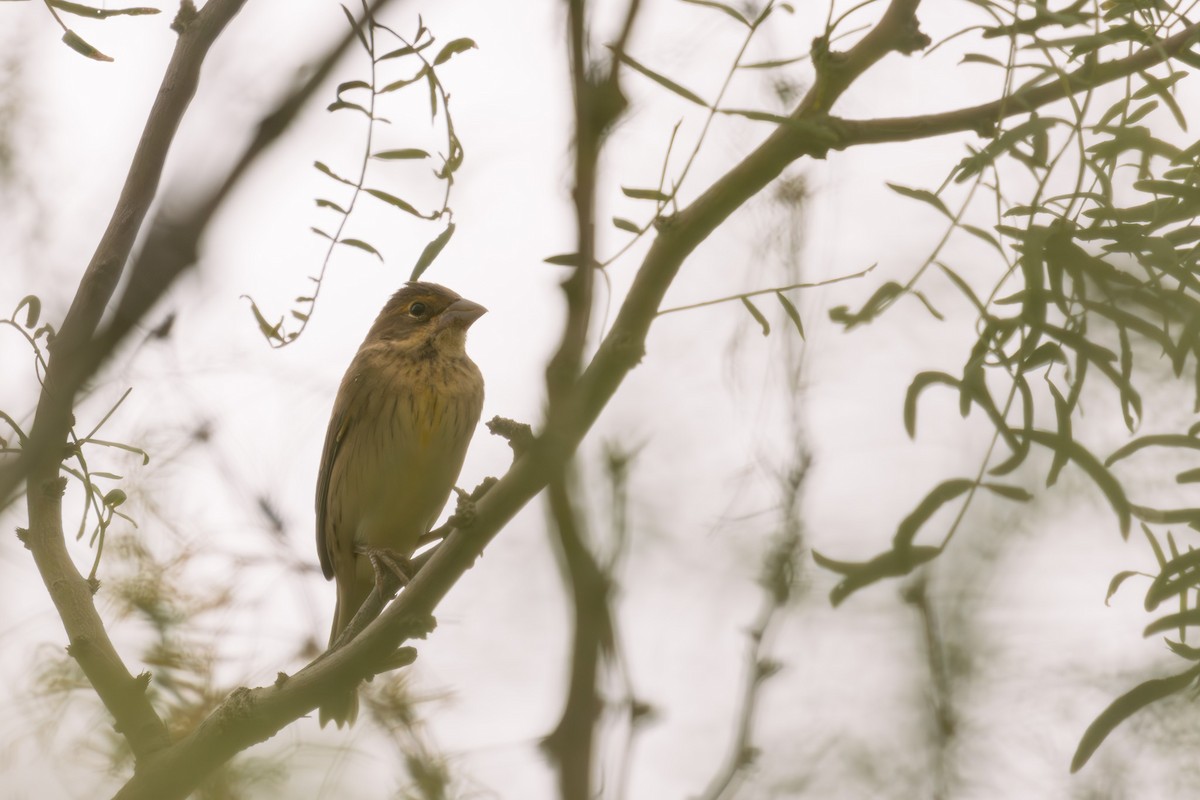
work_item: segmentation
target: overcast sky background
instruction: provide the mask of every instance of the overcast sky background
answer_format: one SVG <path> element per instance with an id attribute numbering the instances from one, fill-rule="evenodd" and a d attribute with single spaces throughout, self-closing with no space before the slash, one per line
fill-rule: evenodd
<path id="1" fill-rule="evenodd" d="M 971 317 L 944 280 L 924 287 L 948 319 L 939 323 L 908 298 L 875 324 L 846 334 L 827 319 L 830 306 L 858 306 L 885 279 L 906 280 L 943 233 L 933 211 L 888 191 L 883 181 L 934 189 L 974 137 L 948 137 L 929 142 L 858 149 L 794 167 L 812 192 L 801 219 L 759 197 L 691 257 L 665 304 L 678 305 L 794 281 L 832 278 L 879 264 L 867 279 L 793 293 L 807 332 L 801 393 L 790 392 L 786 357 L 797 336 L 770 297 L 760 304 L 774 324 L 768 339 L 736 302 L 664 317 L 654 324 L 645 359 L 602 418 L 582 460 L 589 499 L 602 508 L 605 496 L 596 456 L 605 440 L 639 450 L 633 468 L 633 545 L 616 604 L 635 689 L 660 715 L 636 740 L 630 798 L 683 798 L 700 792 L 727 751 L 744 664 L 745 632 L 761 600 L 753 579 L 778 519 L 777 475 L 791 465 L 797 440 L 788 419 L 798 409 L 814 461 L 803 499 L 808 544 L 830 556 L 854 561 L 882 552 L 899 522 L 937 481 L 975 471 L 987 445 L 986 430 L 956 417 L 953 398 L 928 393 L 913 444 L 900 421 L 905 387 L 920 369 L 959 370 L 969 348 Z M 258 166 L 209 233 L 200 263 L 149 322 L 177 312 L 173 337 L 118 360 L 79 413 L 87 428 L 130 386 L 135 390 L 104 432 L 152 453 L 148 468 L 113 451 L 92 459 L 128 476 L 143 539 L 157 552 L 200 552 L 187 573 L 197 592 L 232 591 L 232 610 L 196 620 L 220 644 L 226 681 L 256 685 L 298 668 L 301 643 L 326 639 L 334 594 L 315 566 L 312 490 L 334 390 L 369 323 L 437 229 L 367 203 L 350 224 L 384 254 L 387 264 L 345 247 L 336 254 L 310 327 L 297 343 L 279 352 L 266 347 L 241 296 L 252 295 L 269 316 L 283 314 L 320 264 L 323 244 L 307 229 L 326 220 L 312 198 L 336 193 L 311 161 L 352 168 L 364 133 L 360 116 L 323 112 L 337 82 L 363 77 L 366 60 L 355 52 L 339 67 L 329 89 Z M 1153 565 L 1143 540 L 1122 543 L 1110 511 L 1087 481 L 1069 469 L 1058 487 L 1020 508 L 983 498 L 931 576 L 947 638 L 969 664 L 951 758 L 954 798 L 1067 797 L 1124 785 L 1169 792 L 1170 715 L 1123 727 L 1080 777 L 1066 774 L 1079 734 L 1109 700 L 1170 663 L 1159 640 L 1142 641 L 1139 591 L 1130 587 L 1106 609 L 1102 597 L 1113 573 Z M 459 232 L 427 275 L 491 309 L 473 328 L 468 348 L 488 381 L 484 415 L 539 420 L 544 366 L 561 326 L 560 271 L 541 260 L 571 249 L 569 101 L 561 3 L 448 2 L 395 2 L 382 21 L 411 33 L 418 13 L 441 41 L 470 36 L 480 46 L 440 69 L 467 157 L 451 197 Z M 76 27 L 116 62 L 98 65 L 70 51 L 42 6 L 0 2 L 11 169 L 0 233 L 0 311 L 35 293 L 56 324 L 105 225 L 174 39 L 166 14 Z M 826 597 L 835 580 L 805 558 L 804 594 L 789 610 L 772 653 L 786 668 L 766 688 L 755 742 L 764 750 L 744 797 L 907 797 L 927 794 L 932 722 L 922 630 L 897 581 L 880 583 L 832 610 Z M 539 500 L 524 510 L 446 600 L 411 675 L 434 740 L 451 759 L 465 797 L 552 798 L 554 784 L 536 744 L 554 726 L 563 701 L 569 612 Z M 220 173 L 266 105 L 345 25 L 337 4 L 254 0 L 213 48 L 200 90 L 173 150 L 164 186 L 179 191 Z M 24 552 L 12 536 L 0 540 L 2 703 L 18 709 L 0 722 L 0 739 L 21 741 L 0 764 L 18 798 L 102 797 L 119 783 L 97 784 L 98 755 L 77 750 L 78 733 L 109 724 L 103 713 L 69 711 L 31 738 L 20 736 L 30 716 L 45 719 L 43 701 L 29 695 L 39 654 L 62 647 L 62 630 Z M 618 190 L 655 183 L 672 124 L 682 118 L 679 153 L 688 152 L 704 120 L 695 107 L 630 72 L 630 114 L 609 140 L 600 195 L 600 252 L 613 252 L 627 237 L 604 222 L 613 214 L 643 221 L 651 210 Z M 281 796 L 380 799 L 397 788 L 395 754 L 364 724 L 339 734 L 302 719 L 255 753 L 302 753 Z M 993 99 L 999 74 L 958 63 L 970 37 L 925 59 L 890 56 L 842 99 L 837 112 L 849 118 L 919 114 Z M 716 94 L 741 35 L 719 12 L 661 0 L 648 3 L 631 54 L 708 98 Z M 681 195 L 689 199 L 767 135 L 762 123 L 719 118 Z M 823 23 L 826 7 L 801 3 L 767 25 L 749 60 L 800 55 Z M 26 421 L 35 396 L 28 349 L 11 333 L 0 333 L 0 408 Z M 385 113 L 398 122 L 376 146 L 436 147 L 420 90 Z M 480 428 L 459 481 L 466 488 L 507 468 L 509 447 Z M 424 207 L 440 192 L 419 168 L 381 165 L 376 183 Z M 929 6 L 921 22 L 934 41 L 979 20 L 966 4 Z M 734 83 L 732 106 L 777 109 L 762 72 L 747 72 Z M 964 242 L 945 255 L 985 285 L 993 274 L 983 252 Z M 641 245 L 610 269 L 615 307 L 637 267 Z M 276 539 L 255 505 L 262 496 L 281 514 L 283 539 Z M 597 2 L 597 42 L 624 3 Z M 137 672 L 136 627 L 113 632 Z M 1016 482 L 1040 490 L 1044 462 L 1016 475 Z M 175 523 L 172 532 L 144 506 L 147 496 Z M 810 73 L 804 63 L 782 74 L 803 87 Z M 206 447 L 188 443 L 200 424 L 213 433 Z M 23 522 L 20 507 L 3 517 L 6 531 Z M 1119 431 L 1090 430 L 1099 442 L 1118 441 Z"/>

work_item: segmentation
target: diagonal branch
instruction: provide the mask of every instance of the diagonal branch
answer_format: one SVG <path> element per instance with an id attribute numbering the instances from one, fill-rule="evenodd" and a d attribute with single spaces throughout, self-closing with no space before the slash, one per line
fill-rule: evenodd
<path id="1" fill-rule="evenodd" d="M 198 85 L 201 64 L 213 42 L 246 0 L 211 0 L 199 14 L 189 3 L 191 19 L 182 11 L 175 24 L 180 35 L 112 217 L 86 270 L 59 333 L 52 343 L 43 387 L 29 441 L 22 455 L 27 470 L 29 530 L 24 538 L 70 639 L 68 648 L 116 721 L 116 728 L 126 737 L 136 758 L 142 758 L 167 745 L 167 730 L 144 694 L 149 676 L 134 679 L 112 645 L 91 598 L 97 587 L 87 582 L 76 568 L 67 549 L 62 526 L 62 494 L 66 480 L 59 477 L 60 460 L 71 424 L 71 411 L 78 388 L 90 370 L 86 357 L 88 346 L 121 276 L 140 226 L 154 198 L 171 141 Z"/>
<path id="2" fill-rule="evenodd" d="M 561 472 L 618 387 L 643 356 L 647 333 L 666 293 L 686 258 L 726 219 L 799 157 L 823 155 L 829 148 L 891 139 L 869 139 L 871 122 L 864 122 L 856 140 L 838 127 L 856 124 L 824 116 L 831 102 L 859 75 L 887 53 L 913 46 L 915 0 L 894 0 L 884 16 L 888 26 L 867 36 L 843 56 L 840 76 L 827 78 L 822 94 L 806 96 L 792 116 L 793 124 L 780 126 L 759 146 L 685 208 L 665 221 L 637 273 L 612 327 L 579 378 L 550 405 L 543 432 L 520 453 L 510 470 L 479 500 L 473 520 L 454 529 L 400 596 L 353 640 L 273 686 L 237 690 L 190 735 L 143 763 L 118 798 L 183 798 L 201 777 L 240 751 L 271 736 L 298 717 L 312 710 L 326 692 L 351 684 L 370 670 L 363 665 L 382 663 L 415 632 L 427 630 L 431 613 L 504 526 Z M 1165 60 L 1190 42 L 1195 30 L 1188 28 L 1187 39 L 1169 38 L 1153 53 L 1115 68 L 1098 67 L 1105 80 L 1113 80 Z M 907 138 L 970 129 L 999 113 L 991 103 L 948 128 Z M 1057 99 L 1048 87 L 1031 96 L 1045 103 Z M 1071 81 L 1065 89 L 1082 90 L 1084 84 Z"/>
<path id="3" fill-rule="evenodd" d="M 186 216 L 173 218 L 160 210 L 137 257 L 129 261 L 138 231 L 155 196 L 169 146 L 197 85 L 201 63 L 212 43 L 246 0 L 211 0 L 197 14 L 188 2 L 173 25 L 181 34 L 111 220 L 80 283 L 76 296 L 51 349 L 50 362 L 33 429 L 16 465 L 0 474 L 0 497 L 9 494 L 27 477 L 30 530 L 23 535 L 67 631 L 71 652 L 105 704 L 138 760 L 168 744 L 167 731 L 144 695 L 148 674 L 133 678 L 113 646 L 91 600 L 96 587 L 83 581 L 66 548 L 62 527 L 62 486 L 56 475 L 70 423 L 70 412 L 77 392 L 181 274 L 195 263 L 198 243 L 218 209 L 267 147 L 289 128 L 296 115 L 321 86 L 344 53 L 356 40 L 354 31 L 348 31 L 324 56 L 307 80 L 291 91 L 263 120 L 251 142 L 222 182 Z M 102 316 L 126 270 L 126 287 L 106 328 L 97 331 Z M 390 0 L 374 0 L 374 10 Z"/>

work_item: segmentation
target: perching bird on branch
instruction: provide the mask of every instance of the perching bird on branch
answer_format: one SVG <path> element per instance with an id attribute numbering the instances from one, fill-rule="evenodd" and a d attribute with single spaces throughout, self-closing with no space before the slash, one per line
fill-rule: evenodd
<path id="1" fill-rule="evenodd" d="M 484 391 L 482 374 L 465 352 L 466 331 L 487 309 L 438 284 L 410 282 L 394 294 L 382 310 L 353 359 L 338 389 L 324 447 L 316 491 L 317 547 L 325 578 L 337 580 L 337 603 L 330 639 L 331 647 L 373 589 L 381 565 L 402 573 L 420 538 L 431 529 L 453 489 L 482 410 Z M 358 709 L 357 689 L 323 702 L 318 712 L 322 727 L 331 719 L 340 727 L 356 720 Z"/>

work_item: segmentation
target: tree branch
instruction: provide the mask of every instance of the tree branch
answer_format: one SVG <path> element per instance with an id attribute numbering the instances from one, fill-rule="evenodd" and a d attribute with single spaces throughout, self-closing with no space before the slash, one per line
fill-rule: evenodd
<path id="1" fill-rule="evenodd" d="M 115 650 L 91 599 L 96 587 L 88 583 L 77 570 L 66 547 L 62 523 L 62 495 L 66 480 L 59 477 L 59 469 L 72 419 L 71 412 L 77 390 L 91 370 L 86 358 L 90 341 L 121 276 L 142 221 L 155 195 L 170 144 L 198 84 L 200 68 L 208 49 L 246 0 L 210 0 L 203 10 L 180 25 L 178 41 L 147 122 L 111 220 L 85 272 L 61 328 L 51 344 L 45 379 L 28 444 L 21 454 L 27 465 L 27 501 L 30 527 L 25 540 L 70 639 L 69 650 L 116 721 L 116 728 L 126 737 L 136 758 L 142 758 L 167 745 L 167 730 L 144 694 L 149 675 L 133 678 Z"/>
<path id="2" fill-rule="evenodd" d="M 823 129 L 824 137 L 830 148 L 841 150 L 857 145 L 907 141 L 928 138 L 965 131 L 974 131 L 983 136 L 992 136 L 998 123 L 1008 117 L 1031 112 L 1043 106 L 1091 88 L 1116 81 L 1166 62 L 1200 41 L 1200 23 L 1196 23 L 1166 39 L 1154 41 L 1130 56 L 1092 65 L 1086 64 L 1053 83 L 1029 88 L 996 101 L 942 113 L 911 117 L 850 120 L 834 117 L 813 120 L 814 124 Z"/>
<path id="3" fill-rule="evenodd" d="M 357 37 L 351 29 L 323 57 L 309 78 L 286 95 L 261 122 L 256 134 L 222 182 L 182 220 L 159 210 L 139 254 L 130 264 L 129 256 L 149 206 L 155 196 L 168 149 L 198 83 L 201 62 L 210 46 L 246 0 L 211 0 L 191 19 L 182 13 L 175 21 L 181 35 L 149 117 L 119 200 L 51 350 L 45 382 L 33 428 L 17 465 L 3 474 L 0 498 L 12 491 L 28 476 L 30 529 L 24 537 L 68 633 L 70 649 L 139 759 L 169 744 L 164 726 L 144 695 L 149 674 L 133 678 L 113 646 L 90 598 L 96 587 L 85 583 L 67 552 L 62 527 L 62 485 L 57 476 L 76 393 L 181 274 L 195 263 L 198 243 L 214 215 L 255 161 L 289 126 Z M 130 278 L 107 327 L 97 333 L 97 327 L 128 262 Z M 375 0 L 373 12 L 391 0 Z"/>
<path id="4" fill-rule="evenodd" d="M 400 596 L 353 640 L 274 686 L 237 690 L 189 736 L 143 763 L 118 798 L 183 798 L 203 775 L 250 745 L 264 740 L 317 705 L 324 693 L 350 685 L 364 673 L 364 664 L 379 663 L 397 650 L 414 630 L 426 630 L 429 616 L 502 528 L 562 470 L 613 394 L 643 356 L 647 333 L 666 292 L 688 255 L 737 209 L 779 175 L 788 164 L 805 155 L 822 156 L 830 147 L 890 140 L 863 122 L 856 139 L 840 127 L 857 123 L 827 117 L 824 110 L 858 76 L 890 50 L 901 50 L 914 44 L 912 21 L 916 0 L 895 0 L 883 16 L 892 35 L 872 32 L 846 54 L 838 77 L 829 77 L 819 94 L 809 93 L 792 115 L 793 124 L 781 125 L 763 143 L 680 212 L 664 221 L 642 264 L 609 332 L 579 379 L 550 406 L 543 432 L 518 455 L 512 467 L 478 503 L 475 518 L 453 530 Z M 1123 68 L 1100 73 L 1109 81 L 1161 62 L 1189 42 L 1174 36 L 1163 45 L 1175 49 L 1131 61 Z M 962 121 L 923 136 L 973 128 L 971 122 Z M 1031 95 L 1045 103 L 1055 99 L 1048 86 Z M 971 121 L 986 121 L 985 111 L 968 112 Z M 997 103 L 979 107 L 996 112 Z M 1085 86 L 1072 82 L 1075 92 Z"/>

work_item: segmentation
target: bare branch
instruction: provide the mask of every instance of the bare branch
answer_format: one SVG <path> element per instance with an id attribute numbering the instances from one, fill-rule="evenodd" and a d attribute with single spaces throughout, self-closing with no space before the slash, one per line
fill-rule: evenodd
<path id="1" fill-rule="evenodd" d="M 241 7 L 245 0 L 212 0 L 179 31 L 179 39 L 132 162 L 122 193 L 57 336 L 51 344 L 46 376 L 28 446 L 22 452 L 28 475 L 27 499 L 30 528 L 25 540 L 69 637 L 69 650 L 116 721 L 116 728 L 126 737 L 136 758 L 143 758 L 167 745 L 167 730 L 144 694 L 149 675 L 134 679 L 114 648 L 91 599 L 96 587 L 81 576 L 66 547 L 62 524 L 63 479 L 59 477 L 60 458 L 71 426 L 71 410 L 77 389 L 90 369 L 87 360 L 88 345 L 121 275 L 140 226 L 155 195 L 168 149 L 198 84 L 201 64 L 211 44 Z"/>
<path id="2" fill-rule="evenodd" d="M 830 117 L 818 124 L 825 127 L 830 148 L 840 150 L 857 145 L 917 140 L 966 131 L 974 131 L 983 136 L 993 136 L 997 124 L 1005 118 L 1027 113 L 1064 98 L 1121 79 L 1163 63 L 1184 52 L 1200 41 L 1200 22 L 1189 26 L 1175 35 L 1148 44 L 1130 56 L 1096 64 L 1086 64 L 1052 83 L 1032 87 L 996 101 L 942 113 L 911 117 L 852 120 Z"/>

